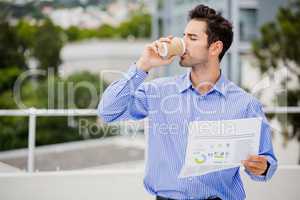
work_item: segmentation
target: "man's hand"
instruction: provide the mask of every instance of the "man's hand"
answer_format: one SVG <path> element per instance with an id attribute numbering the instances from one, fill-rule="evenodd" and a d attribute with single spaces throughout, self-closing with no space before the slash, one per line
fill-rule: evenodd
<path id="1" fill-rule="evenodd" d="M 248 172 L 249 171 L 251 174 L 256 175 L 263 175 L 266 171 L 268 167 L 268 162 L 266 158 L 267 157 L 255 155 L 250 155 L 247 160 L 243 160 L 242 163 Z"/>
<path id="2" fill-rule="evenodd" d="M 153 43 L 146 45 L 142 54 L 136 64 L 139 68 L 143 69 L 143 70 L 148 72 L 151 68 L 169 64 L 173 62 L 176 56 L 174 56 L 168 59 L 164 59 L 159 56 L 158 52 L 158 48 L 161 44 L 161 42 L 168 42 L 168 43 L 172 40 L 173 36 L 169 36 L 166 38 L 160 38 L 160 39 L 153 42 Z"/>

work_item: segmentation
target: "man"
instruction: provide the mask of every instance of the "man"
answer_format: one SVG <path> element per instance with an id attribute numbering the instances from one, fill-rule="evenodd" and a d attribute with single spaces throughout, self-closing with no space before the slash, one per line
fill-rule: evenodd
<path id="1" fill-rule="evenodd" d="M 159 42 L 169 42 L 173 37 L 164 38 L 147 45 L 138 61 L 131 66 L 125 78 L 111 84 L 104 93 L 98 108 L 100 116 L 107 122 L 131 119 L 142 119 L 148 116 L 149 122 L 148 151 L 145 171 L 144 184 L 145 188 L 158 199 L 221 199 L 226 200 L 245 199 L 245 194 L 239 172 L 239 167 L 224 170 L 190 178 L 177 178 L 184 163 L 188 132 L 187 128 L 189 122 L 194 121 L 220 120 L 256 117 L 263 117 L 262 122 L 259 155 L 252 155 L 246 160 L 242 161 L 246 171 L 253 180 L 260 181 L 267 181 L 272 177 L 277 167 L 277 161 L 273 152 L 271 140 L 271 129 L 262 110 L 262 105 L 252 96 L 225 78 L 220 69 L 220 62 L 224 55 L 231 45 L 233 38 L 232 25 L 214 10 L 204 5 L 199 5 L 190 11 L 188 24 L 185 29 L 183 38 L 186 45 L 186 52 L 180 59 L 180 66 L 190 68 L 189 72 L 180 76 L 161 78 L 145 83 L 143 82 L 152 68 L 170 64 L 175 58 L 163 59 L 158 55 L 158 49 Z"/>

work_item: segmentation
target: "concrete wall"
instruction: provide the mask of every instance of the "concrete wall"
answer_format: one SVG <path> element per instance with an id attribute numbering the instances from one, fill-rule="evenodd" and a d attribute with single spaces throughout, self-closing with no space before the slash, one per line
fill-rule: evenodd
<path id="1" fill-rule="evenodd" d="M 140 169 L 136 170 L 111 170 L 89 171 L 83 171 L 55 172 L 28 174 L 22 173 L 0 174 L 0 199 L 7 200 L 59 200 L 63 199 L 78 200 L 117 200 L 121 199 L 140 200 L 149 200 L 155 198 L 146 193 L 143 187 L 143 170 Z M 248 200 L 257 200 L 262 199 L 267 200 L 300 199 L 300 192 L 299 188 L 300 182 L 300 167 L 286 167 L 278 170 L 276 174 L 271 181 L 267 183 L 255 182 L 251 180 L 243 173 L 242 173 Z"/>

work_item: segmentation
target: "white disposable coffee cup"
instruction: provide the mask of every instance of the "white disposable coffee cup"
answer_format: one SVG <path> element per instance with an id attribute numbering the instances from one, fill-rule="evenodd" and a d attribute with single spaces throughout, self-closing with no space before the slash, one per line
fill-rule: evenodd
<path id="1" fill-rule="evenodd" d="M 166 42 L 161 42 L 161 45 L 158 46 L 158 51 L 159 55 L 163 58 L 169 58 L 173 56 L 180 56 L 184 54 L 185 52 L 185 44 L 183 39 L 178 37 L 174 37 L 171 41 L 170 43 Z"/>

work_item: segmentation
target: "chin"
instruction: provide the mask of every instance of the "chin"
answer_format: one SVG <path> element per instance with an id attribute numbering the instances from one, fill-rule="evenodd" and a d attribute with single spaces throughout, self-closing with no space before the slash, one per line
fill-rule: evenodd
<path id="1" fill-rule="evenodd" d="M 180 66 L 186 68 L 190 68 L 191 66 L 189 64 L 182 60 L 180 60 L 179 63 Z"/>

